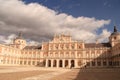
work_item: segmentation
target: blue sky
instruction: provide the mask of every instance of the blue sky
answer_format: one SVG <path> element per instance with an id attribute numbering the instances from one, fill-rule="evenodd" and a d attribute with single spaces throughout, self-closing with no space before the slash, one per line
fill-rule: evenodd
<path id="1" fill-rule="evenodd" d="M 25 1 L 27 3 L 35 2 L 43 5 L 49 8 L 57 11 L 61 13 L 66 13 L 75 17 L 83 16 L 90 17 L 94 17 L 98 19 L 110 19 L 111 21 L 110 25 L 108 25 L 108 29 L 112 31 L 113 30 L 113 26 L 116 25 L 119 31 L 120 29 L 120 0 L 22 0 Z"/>

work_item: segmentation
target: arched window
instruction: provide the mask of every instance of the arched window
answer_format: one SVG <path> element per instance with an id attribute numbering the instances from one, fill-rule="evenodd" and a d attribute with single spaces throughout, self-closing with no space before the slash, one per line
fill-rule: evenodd
<path id="1" fill-rule="evenodd" d="M 66 49 L 69 49 L 69 44 L 66 44 Z"/>
<path id="2" fill-rule="evenodd" d="M 118 39 L 116 38 L 118 37 L 114 37 L 114 40 Z"/>
<path id="3" fill-rule="evenodd" d="M 75 48 L 74 44 L 72 44 L 71 47 L 73 50 Z"/>
<path id="4" fill-rule="evenodd" d="M 58 49 L 58 45 L 55 45 L 55 48 Z"/>
<path id="5" fill-rule="evenodd" d="M 57 58 L 58 55 L 56 51 L 55 55 Z"/>

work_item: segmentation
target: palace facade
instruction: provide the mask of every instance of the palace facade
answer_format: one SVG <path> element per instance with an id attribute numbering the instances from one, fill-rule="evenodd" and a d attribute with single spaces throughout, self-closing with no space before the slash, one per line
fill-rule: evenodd
<path id="1" fill-rule="evenodd" d="M 60 34 L 62 35 L 55 35 L 52 41 L 47 42 L 43 42 L 42 45 L 38 46 L 28 46 L 25 39 L 23 39 L 21 33 L 14 39 L 12 44 L 7 45 L 3 44 L 0 44 L 0 65 L 15 65 L 34 66 L 46 67 L 65 68 L 72 68 L 70 67 L 79 68 L 85 68 L 92 67 L 90 68 L 97 67 L 120 67 L 120 34 L 117 30 L 115 26 L 114 27 L 114 32 L 110 35 L 108 43 L 86 43 L 82 41 L 76 41 L 72 40 L 70 35 Z"/>

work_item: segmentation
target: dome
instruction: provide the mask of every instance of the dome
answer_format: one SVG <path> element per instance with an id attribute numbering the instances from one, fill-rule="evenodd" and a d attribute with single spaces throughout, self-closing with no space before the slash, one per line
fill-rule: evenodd
<path id="1" fill-rule="evenodd" d="M 110 35 L 120 35 L 120 32 L 114 32 Z"/>

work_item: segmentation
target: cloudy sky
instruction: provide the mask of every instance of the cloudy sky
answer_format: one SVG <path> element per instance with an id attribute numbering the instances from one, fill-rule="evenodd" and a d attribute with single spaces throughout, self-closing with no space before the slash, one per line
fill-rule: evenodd
<path id="1" fill-rule="evenodd" d="M 15 35 L 19 33 L 18 32 L 22 31 L 24 38 L 28 41 L 32 43 L 46 41 L 48 41 L 52 39 L 55 33 L 56 34 L 65 33 L 65 34 L 69 33 L 71 34 L 73 39 L 76 40 L 83 40 L 86 42 L 95 42 L 97 38 L 100 42 L 105 42 L 113 30 L 113 26 L 116 25 L 119 31 L 120 29 L 120 4 L 120 0 L 0 0 L 0 42 L 3 43 L 10 43 L 13 38 L 17 36 Z"/>

